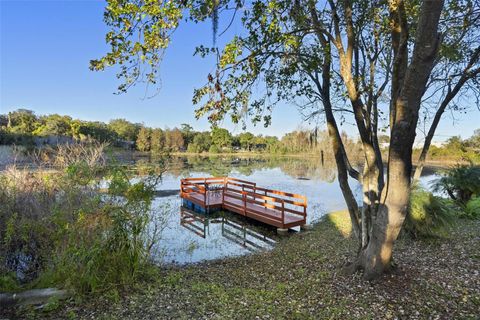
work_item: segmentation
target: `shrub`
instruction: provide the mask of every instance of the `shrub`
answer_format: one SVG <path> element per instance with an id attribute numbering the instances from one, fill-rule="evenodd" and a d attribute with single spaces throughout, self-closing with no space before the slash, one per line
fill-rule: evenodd
<path id="1" fill-rule="evenodd" d="M 419 187 L 414 187 L 411 193 L 409 207 L 409 211 L 405 221 L 404 230 L 414 238 L 429 237 L 444 237 L 448 235 L 448 231 L 454 220 L 456 209 L 448 200 L 435 196 L 431 193 Z"/>
<path id="2" fill-rule="evenodd" d="M 211 145 L 209 149 L 209 152 L 212 153 L 220 153 L 220 151 L 219 147 L 215 145 Z"/>
<path id="3" fill-rule="evenodd" d="M 447 170 L 442 173 L 442 177 L 436 180 L 433 186 L 435 191 L 445 192 L 453 200 L 464 206 L 473 196 L 480 196 L 480 166 L 471 165 L 462 165 L 456 166 Z"/>
<path id="4" fill-rule="evenodd" d="M 73 215 L 73 222 L 68 219 L 56 219 L 57 225 L 57 238 L 62 244 L 56 248 L 56 254 L 48 271 L 41 281 L 65 284 L 80 294 L 118 289 L 135 282 L 149 264 L 150 250 L 157 235 L 149 233 L 150 211 L 157 179 L 150 177 L 145 178 L 133 183 L 131 178 L 122 167 L 112 167 L 101 177 L 110 181 L 107 193 L 83 202 Z M 92 176 L 83 166 L 82 170 L 68 169 L 70 181 L 83 181 L 82 178 Z M 78 174 L 83 176 L 71 178 L 72 174 Z"/>
<path id="5" fill-rule="evenodd" d="M 12 133 L 0 130 L 0 145 L 20 145 L 32 147 L 34 144 L 33 134 L 21 133 Z"/>
<path id="6" fill-rule="evenodd" d="M 480 197 L 476 197 L 471 199 L 467 202 L 467 203 L 465 207 L 464 214 L 465 217 L 473 219 L 480 219 Z"/>
<path id="7" fill-rule="evenodd" d="M 75 161 L 62 171 L 50 172 L 19 170 L 13 167 L 0 174 L 0 259 L 0 291 L 9 289 L 17 285 L 10 280 L 15 279 L 18 284 L 34 282 L 39 287 L 51 285 L 70 288 L 81 294 L 117 289 L 135 282 L 150 265 L 150 252 L 161 228 L 153 226 L 150 213 L 155 187 L 161 176 L 153 173 L 134 180 L 129 172 L 121 167 L 104 167 L 92 166 L 85 162 Z M 110 181 L 107 193 L 101 193 L 101 181 Z"/>

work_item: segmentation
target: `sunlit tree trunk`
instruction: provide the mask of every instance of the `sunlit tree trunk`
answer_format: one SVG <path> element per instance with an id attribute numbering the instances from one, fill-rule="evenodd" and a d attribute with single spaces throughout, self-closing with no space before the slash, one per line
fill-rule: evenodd
<path id="1" fill-rule="evenodd" d="M 431 73 L 441 40 L 437 30 L 439 19 L 443 6 L 443 1 L 429 0 L 423 2 L 419 20 L 413 53 L 410 64 L 404 62 L 409 60 L 406 44 L 408 36 L 404 5 L 402 1 L 391 1 L 390 8 L 395 27 L 392 31 L 394 50 L 394 66 L 392 72 L 392 91 L 390 107 L 391 138 L 388 158 L 387 181 L 383 187 L 383 169 L 378 158 L 376 133 L 371 128 L 371 114 L 365 113 L 366 107 L 360 97 L 357 81 L 353 74 L 352 59 L 356 40 L 352 18 L 352 9 L 350 1 L 345 1 L 343 5 L 347 35 L 347 46 L 343 45 L 339 29 L 339 17 L 334 12 L 334 22 L 337 35 L 334 43 L 339 54 L 340 64 L 340 73 L 347 90 L 364 150 L 365 162 L 361 180 L 363 193 L 363 207 L 360 221 L 361 249 L 355 261 L 347 268 L 352 271 L 364 269 L 364 276 L 369 279 L 376 277 L 391 267 L 393 247 L 407 214 L 410 191 L 412 168 L 412 149 L 415 138 L 421 99 L 426 89 L 427 81 Z M 336 8 L 334 1 L 328 1 L 335 12 Z"/>
<path id="2" fill-rule="evenodd" d="M 356 266 L 365 269 L 365 278 L 373 278 L 390 268 L 391 264 L 393 245 L 398 236 L 407 213 L 410 191 L 412 168 L 412 151 L 415 138 L 421 99 L 425 91 L 428 79 L 432 70 L 441 39 L 438 33 L 438 24 L 444 1 L 436 0 L 423 2 L 417 30 L 417 35 L 411 62 L 407 70 L 397 99 L 392 102 L 396 114 L 392 120 L 392 125 L 388 164 L 387 183 L 383 191 L 383 195 L 373 218 L 371 228 L 366 230 L 369 234 L 369 243 L 361 253 Z"/>

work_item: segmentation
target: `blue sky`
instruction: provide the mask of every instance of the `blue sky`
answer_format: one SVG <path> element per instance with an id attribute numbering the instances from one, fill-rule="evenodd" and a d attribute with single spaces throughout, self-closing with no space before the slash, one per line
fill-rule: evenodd
<path id="1" fill-rule="evenodd" d="M 195 46 L 202 44 L 211 45 L 211 23 L 182 25 L 176 32 L 161 67 L 162 88 L 160 94 L 151 99 L 144 99 L 144 87 L 140 85 L 126 94 L 114 95 L 117 85 L 114 68 L 103 72 L 93 72 L 88 69 L 90 59 L 101 57 L 107 50 L 104 37 L 107 30 L 102 20 L 104 1 L 8 1 L 0 0 L 0 114 L 19 108 L 31 109 L 40 114 L 59 113 L 82 119 L 107 121 L 114 118 L 123 118 L 155 127 L 173 127 L 188 122 L 198 130 L 208 129 L 209 125 L 205 118 L 197 121 L 194 117 L 194 107 L 191 101 L 193 89 L 205 83 L 206 76 L 213 68 L 213 61 L 193 56 Z M 302 123 L 301 117 L 294 106 L 282 105 L 274 109 L 272 126 L 268 128 L 248 126 L 248 130 L 258 133 L 280 136 L 299 127 Z M 443 140 L 448 136 L 461 134 L 463 138 L 470 136 L 475 128 L 480 127 L 479 112 L 474 111 L 467 116 L 461 116 L 456 124 L 450 119 L 444 119 L 438 131 L 438 140 Z M 223 126 L 237 133 L 242 129 L 226 121 Z M 350 133 L 355 132 L 353 127 L 345 125 L 344 129 Z M 240 31 L 234 26 L 231 33 Z"/>

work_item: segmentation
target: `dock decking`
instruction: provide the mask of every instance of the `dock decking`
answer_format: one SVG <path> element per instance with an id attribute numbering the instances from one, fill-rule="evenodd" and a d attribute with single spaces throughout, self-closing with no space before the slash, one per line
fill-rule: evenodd
<path id="1" fill-rule="evenodd" d="M 180 195 L 186 205 L 195 210 L 207 213 L 213 210 L 224 209 L 256 220 L 276 227 L 279 229 L 287 229 L 298 226 L 302 226 L 306 224 L 306 216 L 307 200 L 305 196 L 274 190 L 258 187 L 255 183 L 230 177 L 213 177 L 211 178 L 187 178 L 181 180 Z"/>

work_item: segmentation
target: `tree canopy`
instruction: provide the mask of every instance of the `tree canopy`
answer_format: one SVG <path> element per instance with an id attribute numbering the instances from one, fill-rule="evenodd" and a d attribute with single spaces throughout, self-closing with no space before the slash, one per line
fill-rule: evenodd
<path id="1" fill-rule="evenodd" d="M 135 141 L 140 129 L 141 125 L 132 123 L 124 119 L 112 119 L 108 124 L 109 129 L 110 129 L 116 133 L 120 139 L 127 141 Z"/>

